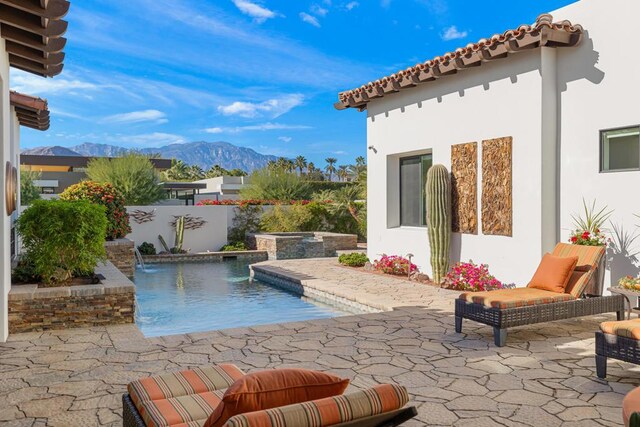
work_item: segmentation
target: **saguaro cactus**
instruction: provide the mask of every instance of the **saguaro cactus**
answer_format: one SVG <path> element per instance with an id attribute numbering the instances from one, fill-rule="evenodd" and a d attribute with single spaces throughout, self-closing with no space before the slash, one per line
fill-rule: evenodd
<path id="1" fill-rule="evenodd" d="M 184 234 L 184 216 L 180 216 L 180 217 L 176 219 L 175 230 L 175 242 L 174 246 L 179 252 L 182 251 L 183 240 Z"/>
<path id="2" fill-rule="evenodd" d="M 443 276 L 447 274 L 449 267 L 449 258 L 451 234 L 451 199 L 450 176 L 446 167 L 442 165 L 438 164 L 432 166 L 427 173 L 426 189 L 427 225 L 431 256 L 430 256 L 434 283 L 441 283 Z"/>

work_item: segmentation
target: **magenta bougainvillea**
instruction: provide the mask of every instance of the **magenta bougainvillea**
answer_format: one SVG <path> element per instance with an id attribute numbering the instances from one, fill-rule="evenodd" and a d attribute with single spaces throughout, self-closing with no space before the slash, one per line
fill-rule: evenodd
<path id="1" fill-rule="evenodd" d="M 131 233 L 131 228 L 129 222 L 129 216 L 126 210 L 123 196 L 110 184 L 106 183 L 98 183 L 90 181 L 84 181 L 69 187 L 60 195 L 60 199 L 69 201 L 80 200 L 85 200 L 105 207 L 108 221 L 107 234 L 107 239 L 111 240 L 125 237 L 127 234 Z"/>
<path id="2" fill-rule="evenodd" d="M 417 266 L 409 261 L 408 259 L 400 256 L 383 254 L 380 259 L 374 261 L 374 269 L 386 274 L 397 275 L 407 275 L 411 272 L 417 271 Z"/>
<path id="3" fill-rule="evenodd" d="M 484 264 L 477 265 L 472 261 L 464 263 L 458 263 L 453 266 L 445 277 L 443 286 L 449 289 L 464 291 L 480 292 L 485 291 L 515 287 L 515 285 L 505 285 L 488 272 L 488 265 Z"/>

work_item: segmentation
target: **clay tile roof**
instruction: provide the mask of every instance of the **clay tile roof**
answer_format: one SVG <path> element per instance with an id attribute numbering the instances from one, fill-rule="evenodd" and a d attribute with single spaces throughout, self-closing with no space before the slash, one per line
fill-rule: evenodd
<path id="1" fill-rule="evenodd" d="M 63 36 L 67 29 L 67 22 L 61 19 L 67 14 L 70 4 L 67 0 L 0 0 L 0 36 L 6 40 L 6 50 L 9 55 L 9 62 L 12 67 L 45 77 L 52 77 L 62 72 L 65 55 L 62 51 L 66 44 L 66 40 Z"/>
<path id="2" fill-rule="evenodd" d="M 544 14 L 539 16 L 534 24 L 521 26 L 504 32 L 457 49 L 453 52 L 449 52 L 359 87 L 339 94 L 339 101 L 333 105 L 338 109 L 357 108 L 361 111 L 367 108 L 367 103 L 374 99 L 428 82 L 433 81 L 444 76 L 456 73 L 460 70 L 480 66 L 485 62 L 505 58 L 514 53 L 544 46 L 553 47 L 567 47 L 574 46 L 580 43 L 584 31 L 581 25 L 575 25 L 568 21 L 553 22 L 553 17 L 549 14 Z"/>
<path id="3" fill-rule="evenodd" d="M 43 99 L 11 91 L 10 94 L 10 103 L 15 109 L 20 125 L 42 131 L 47 130 L 50 125 L 50 114 L 47 101 Z"/>

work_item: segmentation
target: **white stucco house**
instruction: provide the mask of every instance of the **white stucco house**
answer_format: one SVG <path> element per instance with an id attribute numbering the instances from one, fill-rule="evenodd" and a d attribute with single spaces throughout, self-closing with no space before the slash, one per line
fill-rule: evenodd
<path id="1" fill-rule="evenodd" d="M 0 152 L 0 188 L 2 192 L 2 208 L 0 212 L 2 223 L 0 227 L 0 308 L 0 341 L 6 341 L 8 334 L 8 296 L 11 286 L 11 269 L 17 247 L 13 225 L 17 215 L 15 207 L 19 205 L 19 154 L 20 127 L 23 126 L 45 131 L 49 126 L 49 111 L 45 100 L 10 91 L 10 68 L 16 68 L 43 77 L 52 77 L 62 72 L 66 40 L 63 36 L 67 28 L 67 23 L 62 20 L 69 8 L 69 2 L 65 0 L 44 0 L 40 1 L 14 0 L 0 2 L 0 134 L 2 145 Z"/>
<path id="2" fill-rule="evenodd" d="M 629 234 L 638 233 L 640 199 L 636 196 L 640 182 L 640 111 L 635 104 L 636 95 L 640 96 L 640 56 L 632 54 L 637 48 L 637 20 L 640 15 L 639 0 L 582 0 L 538 18 L 534 24 L 521 27 L 465 47 L 339 95 L 336 108 L 366 110 L 368 157 L 368 251 L 371 259 L 382 253 L 404 255 L 411 252 L 420 268 L 430 274 L 429 245 L 425 225 L 423 188 L 427 168 L 436 163 L 452 168 L 452 147 L 476 141 L 477 154 L 476 199 L 466 204 L 476 209 L 477 225 L 475 232 L 452 233 L 451 261 L 485 262 L 500 281 L 524 285 L 529 281 L 543 253 L 552 250 L 556 242 L 567 241 L 572 227 L 571 214 L 581 210 L 583 198 L 614 210 L 610 226 Z M 483 206 L 483 177 L 492 169 L 491 156 L 483 160 L 483 141 L 510 137 L 510 207 L 506 208 L 511 230 L 505 233 L 485 234 L 483 221 L 492 215 L 492 206 Z M 608 269 L 604 284 L 616 282 L 620 276 L 640 273 L 639 262 L 633 255 L 640 247 L 622 247 L 611 229 L 613 241 L 608 250 Z"/>

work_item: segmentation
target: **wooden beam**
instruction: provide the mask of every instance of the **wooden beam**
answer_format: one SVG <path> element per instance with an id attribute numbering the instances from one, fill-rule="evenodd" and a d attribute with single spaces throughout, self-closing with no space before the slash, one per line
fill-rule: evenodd
<path id="1" fill-rule="evenodd" d="M 52 77 L 60 73 L 63 68 L 63 64 L 53 65 L 46 65 L 13 55 L 14 54 L 9 54 L 9 59 L 11 66 L 27 71 L 33 72 L 37 74 L 45 76 Z"/>
<path id="2" fill-rule="evenodd" d="M 65 56 L 66 55 L 62 52 L 47 54 L 46 55 L 41 51 L 7 40 L 6 43 L 6 51 L 13 55 L 46 65 L 58 65 L 63 63 Z"/>
<path id="3" fill-rule="evenodd" d="M 70 4 L 67 0 L 49 0 L 44 8 L 39 0 L 0 0 L 0 4 L 6 5 L 40 17 L 54 20 L 63 18 L 68 12 Z"/>
<path id="4" fill-rule="evenodd" d="M 48 39 L 45 44 L 42 36 L 23 30 L 7 24 L 0 24 L 0 35 L 6 40 L 10 41 L 39 50 L 45 53 L 55 53 L 60 52 L 64 49 L 67 40 L 63 37 Z"/>
<path id="5" fill-rule="evenodd" d="M 48 24 L 44 26 L 42 24 L 42 19 L 39 17 L 3 4 L 0 4 L 0 23 L 12 25 L 13 26 L 44 37 L 56 38 L 61 36 L 66 32 L 68 24 L 66 21 L 60 20 L 48 20 Z"/>

